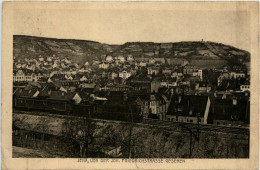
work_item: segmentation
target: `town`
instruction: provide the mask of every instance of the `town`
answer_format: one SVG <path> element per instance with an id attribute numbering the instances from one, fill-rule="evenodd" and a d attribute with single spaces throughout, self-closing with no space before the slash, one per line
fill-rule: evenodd
<path id="1" fill-rule="evenodd" d="M 31 110 L 50 111 L 55 110 L 60 113 L 67 114 L 72 111 L 76 115 L 86 116 L 90 111 L 93 118 L 117 120 L 130 121 L 129 114 L 134 115 L 135 121 L 139 122 L 143 119 L 156 119 L 165 121 L 189 123 L 212 124 L 222 126 L 249 127 L 250 109 L 250 71 L 243 62 L 243 52 L 233 50 L 226 52 L 227 59 L 236 57 L 236 62 L 232 64 L 227 63 L 217 67 L 213 65 L 207 67 L 203 66 L 194 65 L 187 60 L 176 61 L 168 57 L 161 57 L 161 49 L 173 48 L 171 44 L 162 44 L 155 51 L 149 52 L 141 52 L 142 55 L 138 55 L 126 53 L 111 53 L 100 55 L 98 59 L 81 63 L 75 63 L 70 56 L 61 57 L 56 54 L 45 55 L 43 54 L 33 58 L 28 55 L 20 57 L 19 53 L 14 54 L 13 77 L 13 106 L 15 110 Z M 205 44 L 209 50 L 202 49 L 197 52 L 201 55 L 195 57 L 223 57 L 223 54 L 218 52 L 216 48 L 208 47 L 212 44 L 201 41 L 200 43 Z M 185 52 L 176 50 L 171 55 L 184 58 L 189 55 L 193 55 L 193 51 L 186 50 Z M 84 109 L 78 110 L 73 106 L 86 106 L 85 111 Z M 74 105 L 69 107 L 64 103 L 71 103 Z M 127 48 L 135 46 L 130 44 Z M 60 100 L 63 104 L 58 103 Z"/>

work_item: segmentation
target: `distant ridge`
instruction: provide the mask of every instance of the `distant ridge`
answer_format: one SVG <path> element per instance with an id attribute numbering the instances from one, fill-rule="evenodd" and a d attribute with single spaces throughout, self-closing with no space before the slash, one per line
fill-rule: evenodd
<path id="1" fill-rule="evenodd" d="M 214 66 L 219 67 L 228 64 L 242 64 L 250 61 L 250 53 L 244 50 L 239 49 L 229 45 L 223 45 L 225 44 L 206 41 L 188 41 L 163 43 L 151 42 L 127 42 L 121 45 L 114 45 L 88 40 L 65 39 L 49 38 L 32 36 L 22 35 L 13 35 L 13 42 L 14 46 L 13 53 L 18 58 L 23 56 L 32 57 L 37 57 L 40 55 L 56 55 L 62 57 L 70 57 L 75 63 L 82 63 L 87 61 L 91 62 L 94 60 L 101 60 L 101 56 L 112 55 L 112 56 L 123 55 L 132 55 L 136 58 L 164 58 L 172 64 L 178 64 L 184 61 L 188 61 L 191 65 L 196 65 L 200 67 L 210 67 Z"/>

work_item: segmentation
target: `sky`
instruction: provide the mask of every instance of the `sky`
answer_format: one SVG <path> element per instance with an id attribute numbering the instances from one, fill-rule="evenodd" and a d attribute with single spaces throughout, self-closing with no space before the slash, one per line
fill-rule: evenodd
<path id="1" fill-rule="evenodd" d="M 250 13 L 246 10 L 234 10 L 239 8 L 233 6 L 229 8 L 215 8 L 211 6 L 202 6 L 194 5 L 194 7 L 176 4 L 172 5 L 163 4 L 156 6 L 148 4 L 137 6 L 131 5 L 128 7 L 124 4 L 117 6 L 101 5 L 97 6 L 87 5 L 83 6 L 75 5 L 70 6 L 58 5 L 51 5 L 28 7 L 18 7 L 14 11 L 14 22 L 15 20 L 14 34 L 23 35 L 28 35 L 55 38 L 91 40 L 111 44 L 122 44 L 126 42 L 133 42 L 137 41 L 148 42 L 168 42 L 191 41 L 199 41 L 201 40 L 219 42 L 239 48 L 250 51 Z"/>

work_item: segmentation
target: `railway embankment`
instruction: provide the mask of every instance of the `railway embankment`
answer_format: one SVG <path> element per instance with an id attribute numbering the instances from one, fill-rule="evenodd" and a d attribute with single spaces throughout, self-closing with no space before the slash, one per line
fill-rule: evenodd
<path id="1" fill-rule="evenodd" d="M 21 147 L 41 150 L 50 152 L 54 155 L 62 155 L 66 157 L 105 157 L 144 158 L 249 158 L 249 130 L 245 128 L 228 128 L 209 125 L 201 125 L 198 130 L 196 125 L 192 124 L 168 123 L 160 123 L 152 121 L 144 121 L 144 123 L 137 123 L 103 120 L 88 120 L 83 118 L 67 116 L 54 115 L 41 113 L 23 112 L 13 112 L 13 145 Z M 84 145 L 85 150 L 82 154 L 82 145 Z"/>

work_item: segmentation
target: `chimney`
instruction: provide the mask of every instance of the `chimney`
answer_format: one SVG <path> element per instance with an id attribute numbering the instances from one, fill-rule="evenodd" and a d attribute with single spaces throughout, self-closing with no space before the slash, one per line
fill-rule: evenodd
<path id="1" fill-rule="evenodd" d="M 233 105 L 237 105 L 237 99 L 235 98 L 233 98 Z"/>
<path id="2" fill-rule="evenodd" d="M 178 96 L 178 102 L 181 103 L 181 96 Z"/>

